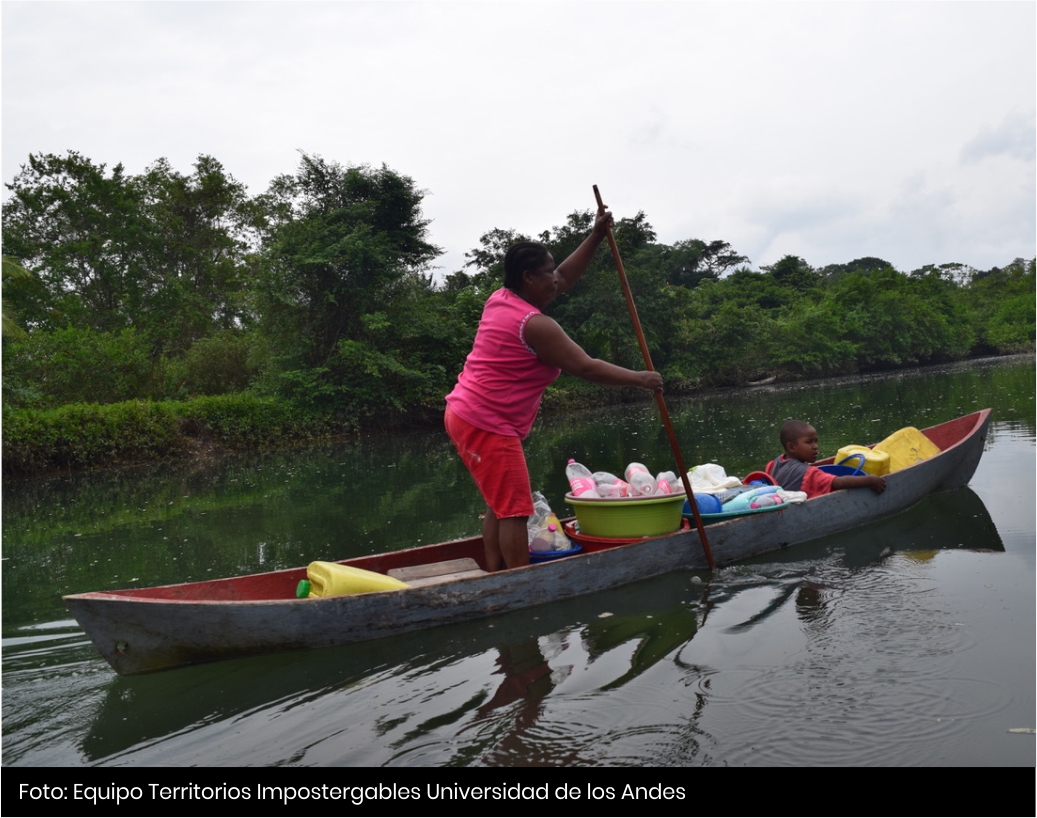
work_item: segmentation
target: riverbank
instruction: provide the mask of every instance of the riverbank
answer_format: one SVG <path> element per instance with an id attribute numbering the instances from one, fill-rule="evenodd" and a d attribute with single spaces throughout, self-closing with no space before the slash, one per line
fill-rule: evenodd
<path id="1" fill-rule="evenodd" d="M 3 410 L 3 479 L 33 478 L 50 474 L 125 466 L 170 459 L 214 457 L 233 452 L 292 446 L 311 441 L 383 434 L 404 429 L 427 428 L 442 421 L 439 407 L 419 407 L 390 421 L 384 417 L 359 430 L 336 421 L 332 416 L 304 410 L 285 400 L 240 394 L 199 398 L 187 401 L 131 401 L 109 404 L 73 404 L 49 410 Z M 600 388 L 572 379 L 564 379 L 545 393 L 542 410 L 545 414 L 597 406 L 610 406 L 651 401 L 641 390 L 619 390 Z M 931 365 L 805 381 L 776 379 L 747 386 L 770 389 L 799 388 L 822 382 L 842 382 L 938 368 Z M 743 387 L 669 392 L 668 397 L 722 395 Z M 1034 356 L 1032 352 L 1014 355 L 973 359 L 958 363 L 968 366 Z"/>

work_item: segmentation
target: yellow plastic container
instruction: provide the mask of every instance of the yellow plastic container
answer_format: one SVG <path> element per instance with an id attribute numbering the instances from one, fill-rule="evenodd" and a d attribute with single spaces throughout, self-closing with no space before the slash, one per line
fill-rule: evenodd
<path id="1" fill-rule="evenodd" d="M 309 597 L 314 598 L 365 593 L 375 591 L 403 589 L 411 586 L 387 575 L 330 562 L 314 561 L 307 567 L 307 577 L 311 583 Z"/>
<path id="2" fill-rule="evenodd" d="M 885 452 L 877 451 L 865 446 L 855 445 L 848 445 L 839 449 L 833 461 L 838 464 L 851 455 L 860 454 L 864 456 L 863 471 L 867 474 L 880 476 L 890 473 L 890 456 Z M 851 466 L 858 466 L 858 460 L 856 459 L 844 465 Z"/>
<path id="3" fill-rule="evenodd" d="M 887 453 L 890 458 L 890 472 L 897 471 L 939 454 L 941 450 L 920 431 L 914 427 L 907 427 L 897 431 L 875 446 L 875 450 Z"/>

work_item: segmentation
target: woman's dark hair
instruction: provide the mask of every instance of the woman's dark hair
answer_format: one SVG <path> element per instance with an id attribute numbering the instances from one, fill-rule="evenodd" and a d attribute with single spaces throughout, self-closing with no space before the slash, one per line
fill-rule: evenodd
<path id="1" fill-rule="evenodd" d="M 531 271 L 537 269 L 545 263 L 549 254 L 548 249 L 542 244 L 527 241 L 513 245 L 507 250 L 504 260 L 505 275 L 504 280 L 504 286 L 516 293 L 520 290 L 522 283 L 522 276 L 525 271 Z"/>

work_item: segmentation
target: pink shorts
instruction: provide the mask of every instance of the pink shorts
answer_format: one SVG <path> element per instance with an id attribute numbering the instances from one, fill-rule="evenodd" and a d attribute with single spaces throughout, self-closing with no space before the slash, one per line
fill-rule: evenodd
<path id="1" fill-rule="evenodd" d="M 500 435 L 477 428 L 459 417 L 448 406 L 445 415 L 445 428 L 460 456 L 473 478 L 487 505 L 499 519 L 531 516 L 534 511 L 531 494 L 531 487 L 520 438 Z"/>

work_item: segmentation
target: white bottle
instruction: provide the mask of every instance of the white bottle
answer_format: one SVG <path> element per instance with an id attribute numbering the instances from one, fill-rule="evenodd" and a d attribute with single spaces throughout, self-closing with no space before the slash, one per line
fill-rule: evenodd
<path id="1" fill-rule="evenodd" d="M 592 476 L 595 482 L 597 491 L 601 497 L 611 498 L 624 497 L 629 496 L 629 484 L 612 474 L 605 472 L 595 472 Z"/>
<path id="2" fill-rule="evenodd" d="M 624 477 L 631 486 L 631 496 L 649 496 L 654 494 L 656 490 L 656 482 L 648 470 L 643 464 L 637 463 L 630 463 L 626 468 Z"/>
<path id="3" fill-rule="evenodd" d="M 586 467 L 570 458 L 566 467 L 566 475 L 571 487 L 573 496 L 581 497 L 585 499 L 592 498 L 598 498 L 602 496 L 596 491 L 595 481 Z"/>
<path id="4" fill-rule="evenodd" d="M 556 515 L 553 513 L 547 518 L 548 528 L 552 542 L 552 550 L 560 551 L 569 550 L 572 546 L 564 531 L 562 526 Z"/>

